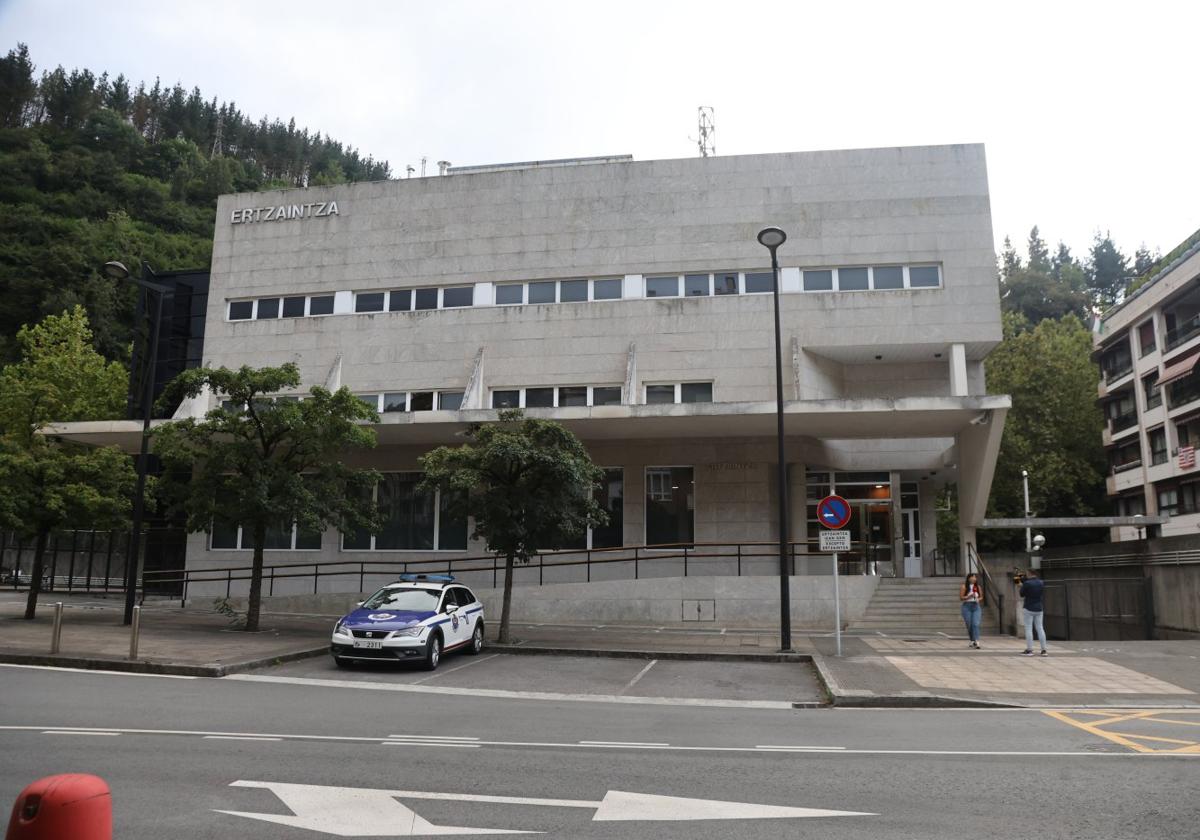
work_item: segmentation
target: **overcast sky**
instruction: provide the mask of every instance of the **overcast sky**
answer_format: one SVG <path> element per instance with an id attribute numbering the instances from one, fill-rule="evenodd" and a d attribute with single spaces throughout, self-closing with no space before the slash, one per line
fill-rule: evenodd
<path id="1" fill-rule="evenodd" d="M 235 101 L 248 115 L 290 118 L 390 162 L 396 176 L 427 155 L 431 173 L 442 158 L 456 165 L 624 153 L 643 159 L 695 156 L 697 105 L 714 106 L 718 155 L 982 141 L 987 148 L 995 237 L 1022 241 L 1035 223 L 1052 246 L 1060 238 L 1082 257 L 1096 230 L 1108 230 L 1128 255 L 1142 243 L 1166 252 L 1200 226 L 1198 3 L 923 2 L 667 2 L 660 0 L 585 2 L 404 2 L 221 0 L 183 2 L 0 0 L 1 49 L 26 41 L 39 70 L 59 65 L 199 87 L 207 98 Z"/>

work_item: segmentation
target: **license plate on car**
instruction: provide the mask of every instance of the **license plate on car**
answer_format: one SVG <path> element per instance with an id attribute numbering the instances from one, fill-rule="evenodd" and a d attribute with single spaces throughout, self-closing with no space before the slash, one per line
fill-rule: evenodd
<path id="1" fill-rule="evenodd" d="M 382 641 L 376 640 L 367 640 L 355 639 L 353 647 L 364 649 L 382 649 L 383 645 Z"/>

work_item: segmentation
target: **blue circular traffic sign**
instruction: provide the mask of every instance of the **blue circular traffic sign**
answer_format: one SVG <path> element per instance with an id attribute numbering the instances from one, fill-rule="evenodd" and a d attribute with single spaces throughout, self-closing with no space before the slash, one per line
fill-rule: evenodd
<path id="1" fill-rule="evenodd" d="M 817 508 L 817 516 L 820 524 L 829 529 L 840 529 L 848 523 L 851 517 L 851 507 L 845 499 L 836 495 L 829 495 L 819 502 Z"/>

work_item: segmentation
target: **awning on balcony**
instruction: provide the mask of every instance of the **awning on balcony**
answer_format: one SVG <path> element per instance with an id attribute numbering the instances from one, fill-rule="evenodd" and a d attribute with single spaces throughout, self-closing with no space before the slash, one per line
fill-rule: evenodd
<path id="1" fill-rule="evenodd" d="M 1200 358 L 1200 350 L 1172 362 L 1166 366 L 1163 373 L 1158 382 L 1160 387 L 1187 376 L 1192 372 Z"/>

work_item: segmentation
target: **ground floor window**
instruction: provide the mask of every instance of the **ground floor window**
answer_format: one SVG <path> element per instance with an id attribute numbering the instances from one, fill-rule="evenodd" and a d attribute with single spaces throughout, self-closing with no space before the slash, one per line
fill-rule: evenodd
<path id="1" fill-rule="evenodd" d="M 322 542 L 322 535 L 320 531 L 308 531 L 294 524 L 290 525 L 281 524 L 267 528 L 264 550 L 320 550 Z M 250 550 L 254 548 L 252 530 L 245 528 L 239 523 L 216 521 L 213 525 L 210 540 L 210 549 Z"/>
<path id="2" fill-rule="evenodd" d="M 375 534 L 362 530 L 342 535 L 342 550 L 465 550 L 467 546 L 467 523 L 465 518 L 450 515 L 448 501 L 439 491 L 431 494 L 419 492 L 417 486 L 423 478 L 422 472 L 386 473 L 374 489 L 372 501 L 379 507 L 383 521 L 380 531 Z"/>
<path id="3" fill-rule="evenodd" d="M 595 500 L 608 515 L 608 524 L 590 529 L 584 534 L 557 547 L 560 550 L 581 550 L 619 547 L 623 545 L 623 498 L 624 470 L 620 468 L 606 468 L 600 485 L 595 492 Z"/>
<path id="4" fill-rule="evenodd" d="M 646 545 L 673 544 L 692 544 L 694 539 L 695 488 L 693 468 L 676 466 L 646 467 Z"/>

